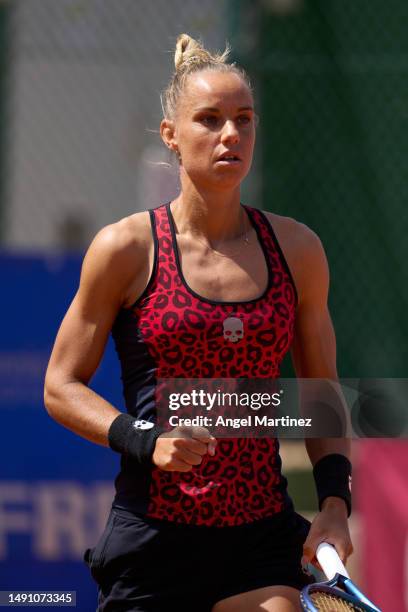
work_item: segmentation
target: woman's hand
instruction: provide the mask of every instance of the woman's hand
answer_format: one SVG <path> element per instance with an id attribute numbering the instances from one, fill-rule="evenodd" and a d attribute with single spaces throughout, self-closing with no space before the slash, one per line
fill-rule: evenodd
<path id="1" fill-rule="evenodd" d="M 318 545 L 322 542 L 327 542 L 333 545 L 342 561 L 345 564 L 349 555 L 353 553 L 353 548 L 350 536 L 347 517 L 347 508 L 345 503 L 341 498 L 335 497 L 328 497 L 323 502 L 322 509 L 316 516 L 313 521 L 307 538 L 303 547 L 303 555 L 301 563 L 304 568 L 309 562 L 321 569 L 315 556 Z"/>
<path id="2" fill-rule="evenodd" d="M 216 440 L 205 427 L 194 427 L 178 426 L 170 432 L 163 434 L 157 438 L 154 452 L 152 458 L 153 463 L 162 470 L 186 472 L 191 471 L 193 467 L 201 464 L 203 456 L 207 453 L 212 456 L 215 454 Z"/>

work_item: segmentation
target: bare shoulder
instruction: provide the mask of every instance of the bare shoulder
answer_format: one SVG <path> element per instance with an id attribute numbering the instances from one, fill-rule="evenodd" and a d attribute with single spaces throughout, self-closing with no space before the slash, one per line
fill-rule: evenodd
<path id="1" fill-rule="evenodd" d="M 96 235 L 90 246 L 88 253 L 93 255 L 96 250 L 100 255 L 104 255 L 108 257 L 126 257 L 127 254 L 132 253 L 136 250 L 142 251 L 149 243 L 149 237 L 151 240 L 151 228 L 149 214 L 147 210 L 124 218 L 116 222 L 103 227 Z"/>
<path id="2" fill-rule="evenodd" d="M 328 266 L 325 251 L 319 236 L 310 228 L 306 225 L 292 218 L 276 214 L 268 211 L 263 211 L 271 224 L 288 265 L 301 298 L 304 292 L 318 283 L 325 285 L 328 283 Z"/>
<path id="3" fill-rule="evenodd" d="M 94 238 L 85 256 L 81 279 L 81 284 L 89 282 L 93 284 L 103 282 L 105 286 L 121 293 L 123 305 L 133 299 L 134 294 L 138 292 L 138 285 L 142 287 L 149 273 L 149 263 L 152 258 L 153 244 L 149 211 L 143 211 L 124 218 L 117 222 L 103 227 Z"/>
<path id="4" fill-rule="evenodd" d="M 274 230 L 279 242 L 289 242 L 293 245 L 292 248 L 302 255 L 306 255 L 311 252 L 312 255 L 314 251 L 321 251 L 323 248 L 320 238 L 313 230 L 306 225 L 292 218 L 267 211 L 263 211 L 270 222 Z"/>

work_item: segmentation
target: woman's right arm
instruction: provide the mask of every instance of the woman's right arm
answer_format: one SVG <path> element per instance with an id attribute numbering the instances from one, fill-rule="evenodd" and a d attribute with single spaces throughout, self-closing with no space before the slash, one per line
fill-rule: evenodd
<path id="1" fill-rule="evenodd" d="M 108 447 L 108 433 L 111 423 L 120 413 L 117 409 L 88 387 L 88 383 L 96 370 L 103 355 L 109 334 L 118 311 L 125 302 L 129 289 L 138 273 L 138 264 L 141 268 L 149 266 L 145 248 L 138 248 L 124 221 L 101 230 L 92 243 L 84 259 L 79 288 L 65 316 L 58 333 L 51 356 L 46 375 L 44 393 L 45 406 L 50 416 L 58 422 L 86 439 Z"/>
<path id="2" fill-rule="evenodd" d="M 119 310 L 123 305 L 132 303 L 143 290 L 148 281 L 149 239 L 142 224 L 137 227 L 125 220 L 114 225 L 106 227 L 96 236 L 85 257 L 82 269 L 79 289 L 59 329 L 46 374 L 44 396 L 45 405 L 50 416 L 70 430 L 95 443 L 108 446 L 108 435 L 111 424 L 122 413 L 87 386 L 100 362 L 114 321 Z M 216 441 L 205 428 L 174 428 L 172 437 L 165 436 L 157 438 L 152 460 L 155 465 L 166 471 L 190 471 L 193 465 L 198 465 L 207 452 L 214 456 Z M 128 295 L 131 286 L 133 296 Z M 136 245 L 134 235 L 139 237 Z"/>

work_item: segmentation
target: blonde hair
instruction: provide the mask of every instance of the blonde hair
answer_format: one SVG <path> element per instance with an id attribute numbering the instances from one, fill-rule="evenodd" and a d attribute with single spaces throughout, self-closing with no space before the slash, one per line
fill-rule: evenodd
<path id="1" fill-rule="evenodd" d="M 231 50 L 228 44 L 222 54 L 218 53 L 212 54 L 204 48 L 201 42 L 194 39 L 187 34 L 182 34 L 177 37 L 176 48 L 174 58 L 175 70 L 167 87 L 161 96 L 162 108 L 164 117 L 171 120 L 175 118 L 178 101 L 190 74 L 204 70 L 209 70 L 221 72 L 231 72 L 236 74 L 242 78 L 252 93 L 252 87 L 248 76 L 245 71 L 234 63 L 227 62 Z"/>

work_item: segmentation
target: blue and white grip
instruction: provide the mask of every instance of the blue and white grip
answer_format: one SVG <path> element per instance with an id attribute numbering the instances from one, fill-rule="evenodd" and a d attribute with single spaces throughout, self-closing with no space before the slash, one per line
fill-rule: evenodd
<path id="1" fill-rule="evenodd" d="M 316 556 L 324 572 L 329 580 L 333 579 L 336 574 L 339 574 L 348 578 L 350 577 L 345 567 L 333 546 L 327 542 L 323 542 L 317 547 Z"/>
<path id="2" fill-rule="evenodd" d="M 349 575 L 344 565 L 338 555 L 334 547 L 327 542 L 323 542 L 317 547 L 316 556 L 324 572 L 329 580 L 332 580 L 337 575 L 342 576 L 345 578 L 342 582 L 343 586 L 347 592 L 353 595 L 363 603 L 371 607 L 372 612 L 381 612 L 381 610 L 372 603 L 358 588 L 351 580 Z"/>

